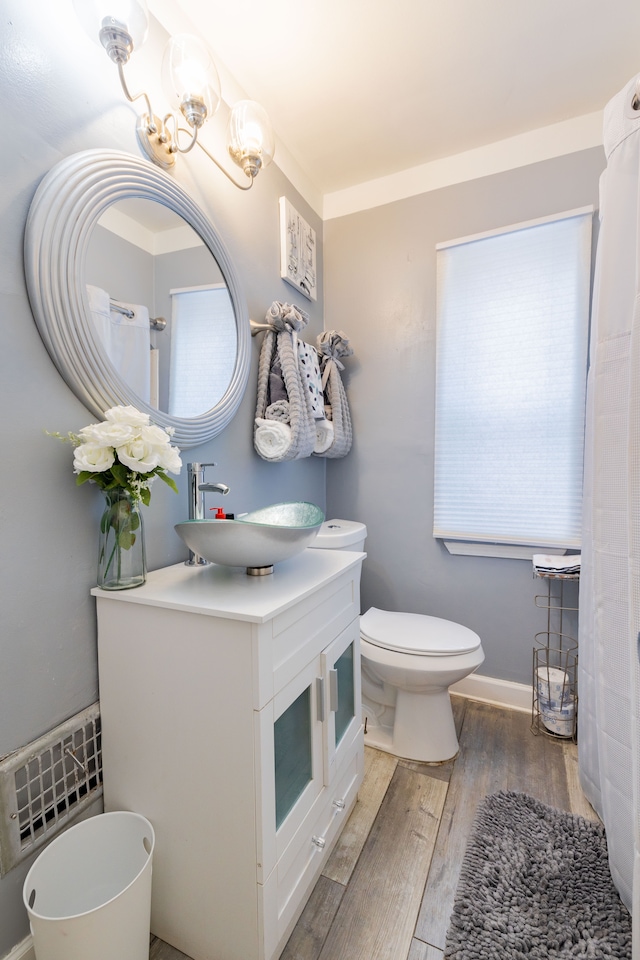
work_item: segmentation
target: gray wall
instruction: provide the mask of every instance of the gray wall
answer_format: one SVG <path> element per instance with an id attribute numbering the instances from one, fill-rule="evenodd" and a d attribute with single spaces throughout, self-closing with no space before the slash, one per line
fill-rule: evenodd
<path id="1" fill-rule="evenodd" d="M 1 580 L 0 757 L 23 745 L 97 699 L 95 608 L 89 590 L 94 585 L 98 522 L 102 497 L 95 486 L 76 488 L 70 447 L 45 435 L 44 431 L 76 431 L 95 419 L 63 382 L 42 343 L 31 313 L 24 281 L 22 244 L 29 205 L 40 179 L 58 160 L 88 148 L 113 148 L 140 156 L 135 134 L 136 111 L 122 96 L 116 69 L 82 31 L 69 0 L 49 4 L 4 0 L 1 11 L 0 79 L 3 101 L 3 131 L 7 143 L 0 183 L 0 298 L 4 344 L 0 356 L 0 393 L 2 414 Z M 261 320 L 273 299 L 296 301 L 296 292 L 279 278 L 279 196 L 286 195 L 321 236 L 322 223 L 274 165 L 262 173 L 251 191 L 241 193 L 198 151 L 179 159 L 174 176 L 201 205 L 223 237 L 243 284 L 251 317 Z M 265 463 L 252 450 L 252 429 L 260 336 L 252 342 L 252 369 L 246 397 L 230 428 L 212 442 L 187 452 L 182 459 L 218 462 L 210 477 L 231 485 L 224 505 L 231 511 L 249 510 L 280 499 L 307 499 L 325 505 L 325 461 L 319 458 L 279 465 Z M 145 511 L 149 567 L 153 569 L 184 559 L 187 553 L 172 527 L 187 511 L 186 476 L 182 472 L 179 497 L 162 484 L 154 485 L 151 504 Z M 21 894 L 27 863 L 0 880 L 0 958 L 29 932 Z M 164 38 L 158 27 L 139 55 L 157 84 Z M 307 336 L 312 342 L 322 327 L 323 305 L 321 292 L 317 303 L 303 302 L 312 317 Z M 130 81 L 132 89 L 143 88 L 145 72 L 132 61 Z M 322 292 L 322 253 L 319 249 L 319 288 Z"/>
<path id="2" fill-rule="evenodd" d="M 346 361 L 345 381 L 354 423 L 354 447 L 350 457 L 327 464 L 327 516 L 365 521 L 368 531 L 362 586 L 362 606 L 429 614 L 461 622 L 480 634 L 487 657 L 479 673 L 530 684 L 533 634 L 546 628 L 546 614 L 534 605 L 534 594 L 546 591 L 546 585 L 533 579 L 530 561 L 453 556 L 432 536 L 436 272 L 435 247 L 436 243 L 598 202 L 598 180 L 605 163 L 603 150 L 597 148 L 469 182 L 326 222 L 324 229 L 326 327 L 344 329 L 351 338 L 356 357 Z"/>
<path id="3" fill-rule="evenodd" d="M 87 251 L 85 267 L 85 282 L 103 289 L 114 299 L 126 302 L 147 305 L 151 317 L 155 315 L 154 292 L 154 258 L 152 254 L 99 225 L 95 226 Z"/>

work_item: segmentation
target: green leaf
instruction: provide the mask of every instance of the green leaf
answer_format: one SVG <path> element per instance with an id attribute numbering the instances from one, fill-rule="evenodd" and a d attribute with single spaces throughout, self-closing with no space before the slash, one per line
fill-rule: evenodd
<path id="1" fill-rule="evenodd" d="M 118 500 L 112 507 L 113 515 L 113 525 L 125 526 L 130 524 L 131 514 L 131 509 L 128 501 L 124 500 Z"/>
<path id="2" fill-rule="evenodd" d="M 117 485 L 124 487 L 128 486 L 130 472 L 128 468 L 119 462 L 117 462 L 112 465 L 111 470 L 112 475 L 117 481 Z"/>
<path id="3" fill-rule="evenodd" d="M 157 476 L 161 478 L 174 492 L 178 493 L 179 491 L 177 485 L 174 480 L 165 473 L 159 468 L 157 470 Z"/>
<path id="4" fill-rule="evenodd" d="M 132 547 L 135 542 L 136 538 L 134 534 L 128 529 L 123 529 L 120 533 L 117 539 L 119 546 L 123 549 L 128 550 Z"/>

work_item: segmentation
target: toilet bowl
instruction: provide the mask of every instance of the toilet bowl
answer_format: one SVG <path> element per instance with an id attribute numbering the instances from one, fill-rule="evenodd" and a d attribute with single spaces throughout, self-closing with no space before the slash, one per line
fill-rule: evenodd
<path id="1" fill-rule="evenodd" d="M 458 745 L 448 688 L 477 669 L 484 659 L 480 638 L 471 630 L 457 623 L 426 615 L 390 612 L 371 607 L 360 619 L 361 652 L 363 683 L 363 701 L 375 711 L 377 723 L 372 724 L 367 740 L 372 745 L 408 759 L 435 762 L 447 760 L 458 753 Z M 387 714 L 376 712 L 376 705 L 387 707 Z"/>
<path id="2" fill-rule="evenodd" d="M 477 669 L 485 659 L 479 636 L 463 625 L 428 615 L 392 612 L 372 607 L 360 619 L 362 697 L 366 734 L 365 743 L 403 758 L 425 762 L 441 762 L 454 757 L 459 751 L 448 688 Z M 367 527 L 355 521 L 330 520 L 323 524 L 312 546 L 319 548 L 363 551 Z"/>

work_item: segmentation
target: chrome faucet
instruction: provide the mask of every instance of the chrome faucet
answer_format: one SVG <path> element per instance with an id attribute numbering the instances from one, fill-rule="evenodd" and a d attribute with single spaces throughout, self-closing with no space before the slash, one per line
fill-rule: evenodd
<path id="1" fill-rule="evenodd" d="M 230 488 L 225 483 L 212 483 L 204 482 L 204 474 L 205 468 L 215 466 L 215 463 L 205 463 L 193 462 L 187 464 L 188 475 L 189 513 L 189 520 L 200 520 L 204 519 L 205 500 L 204 496 L 205 492 L 217 492 L 224 495 L 229 493 Z M 209 561 L 189 550 L 189 559 L 185 561 L 185 565 L 205 565 Z"/>

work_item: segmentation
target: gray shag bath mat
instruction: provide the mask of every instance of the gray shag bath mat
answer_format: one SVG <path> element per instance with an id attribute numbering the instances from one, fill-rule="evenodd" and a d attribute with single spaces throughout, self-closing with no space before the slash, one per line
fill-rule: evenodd
<path id="1" fill-rule="evenodd" d="M 604 827 L 579 816 L 563 813 L 523 793 L 505 792 L 486 797 L 478 811 L 463 863 L 445 948 L 446 960 L 561 960 L 631 960 L 631 919 L 611 880 Z"/>

